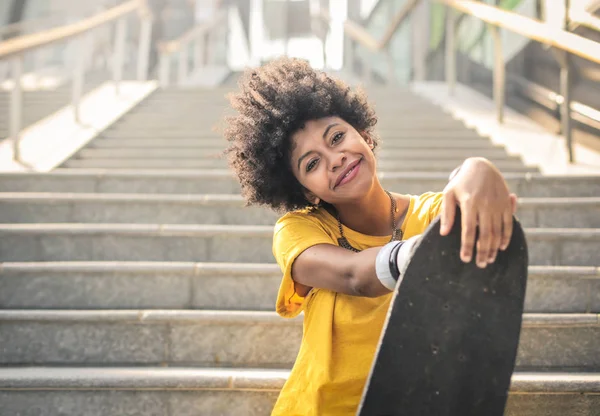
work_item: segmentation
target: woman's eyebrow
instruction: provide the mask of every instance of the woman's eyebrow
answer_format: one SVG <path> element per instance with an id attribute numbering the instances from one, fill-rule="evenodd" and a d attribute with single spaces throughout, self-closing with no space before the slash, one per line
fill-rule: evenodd
<path id="1" fill-rule="evenodd" d="M 340 123 L 333 123 L 329 125 L 328 125 L 323 134 L 323 139 L 326 139 L 326 137 L 330 129 L 338 125 Z"/>
<path id="2" fill-rule="evenodd" d="M 329 125 L 328 125 L 324 131 L 323 135 L 322 136 L 324 140 L 326 139 L 327 135 L 331 128 L 332 128 L 340 124 L 338 123 L 333 123 Z M 309 155 L 312 151 L 312 150 L 305 153 L 298 159 L 297 166 L 298 172 L 300 169 L 300 165 L 303 159 Z"/>
<path id="3" fill-rule="evenodd" d="M 298 171 L 300 171 L 300 165 L 303 159 L 313 152 L 311 149 L 310 151 L 309 151 L 305 153 L 298 159 L 297 166 Z"/>

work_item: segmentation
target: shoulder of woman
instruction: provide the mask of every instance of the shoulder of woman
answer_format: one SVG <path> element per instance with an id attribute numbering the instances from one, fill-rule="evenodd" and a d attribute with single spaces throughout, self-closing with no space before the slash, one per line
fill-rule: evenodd
<path id="1" fill-rule="evenodd" d="M 275 226 L 275 232 L 276 232 L 285 227 L 294 224 L 298 225 L 309 224 L 316 224 L 321 225 L 323 222 L 323 214 L 320 209 L 315 209 L 307 208 L 307 209 L 292 211 L 285 214 L 278 219 Z"/>

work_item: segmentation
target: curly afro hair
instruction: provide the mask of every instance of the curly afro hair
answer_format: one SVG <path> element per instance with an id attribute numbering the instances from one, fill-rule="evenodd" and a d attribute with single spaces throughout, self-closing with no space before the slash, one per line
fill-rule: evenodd
<path id="1" fill-rule="evenodd" d="M 226 153 L 231 166 L 237 175 L 243 195 L 248 205 L 266 205 L 279 212 L 291 211 L 311 206 L 305 196 L 304 189 L 293 174 L 290 162 L 292 149 L 291 136 L 309 121 L 331 116 L 340 117 L 361 133 L 369 135 L 377 146 L 377 139 L 372 132 L 377 120 L 374 111 L 368 103 L 364 92 L 353 90 L 343 82 L 312 68 L 305 60 L 290 58 L 280 58 L 261 67 L 246 70 L 239 82 L 240 91 L 228 97 L 237 114 L 226 118 L 224 134 L 229 143 Z"/>

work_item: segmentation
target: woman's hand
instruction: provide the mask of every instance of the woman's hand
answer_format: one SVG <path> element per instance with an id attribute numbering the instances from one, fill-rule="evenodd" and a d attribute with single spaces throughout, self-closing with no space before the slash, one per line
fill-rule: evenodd
<path id="1" fill-rule="evenodd" d="M 463 164 L 460 170 L 445 188 L 441 210 L 441 235 L 448 235 L 453 225 L 457 205 L 461 207 L 462 219 L 462 231 L 460 256 L 463 262 L 470 262 L 472 257 L 476 231 L 479 226 L 479 237 L 477 243 L 477 255 L 476 262 L 477 266 L 483 268 L 495 260 L 498 250 L 505 250 L 508 246 L 512 233 L 512 218 L 516 210 L 517 195 L 510 193 L 507 184 L 499 170 L 490 162 L 483 158 L 468 158 Z"/>

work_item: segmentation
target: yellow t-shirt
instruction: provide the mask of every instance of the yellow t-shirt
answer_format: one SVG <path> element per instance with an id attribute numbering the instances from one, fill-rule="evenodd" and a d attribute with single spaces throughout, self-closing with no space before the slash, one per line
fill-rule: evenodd
<path id="1" fill-rule="evenodd" d="M 324 209 L 313 211 L 298 211 L 286 214 L 276 224 L 274 234 L 273 253 L 283 272 L 283 277 L 276 304 L 277 314 L 291 319 L 304 310 L 303 336 L 299 352 L 290 375 L 281 392 L 271 416 L 342 416 L 355 414 L 369 373 L 391 298 L 392 293 L 376 298 L 356 297 L 323 289 L 313 288 L 305 298 L 295 293 L 291 272 L 293 262 L 304 250 L 317 244 L 336 244 L 340 236 L 336 219 Z M 440 211 L 442 198 L 442 193 L 426 193 L 419 196 L 411 196 L 409 207 L 401 227 L 404 239 L 421 234 Z M 391 236 L 369 236 L 344 227 L 344 234 L 352 246 L 359 249 L 382 246 L 389 242 Z"/>

